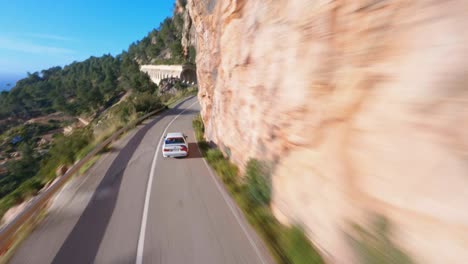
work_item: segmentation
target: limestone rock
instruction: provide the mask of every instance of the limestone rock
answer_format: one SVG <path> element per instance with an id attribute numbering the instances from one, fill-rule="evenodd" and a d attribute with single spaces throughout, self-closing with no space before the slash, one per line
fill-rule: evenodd
<path id="1" fill-rule="evenodd" d="M 242 167 L 252 157 L 275 162 L 276 168 L 273 177 L 273 208 L 281 221 L 302 223 L 313 241 L 324 250 L 327 259 L 334 263 L 349 263 L 354 255 L 346 239 L 349 221 L 366 226 L 369 212 L 386 215 L 395 227 L 393 240 L 419 263 L 468 263 L 468 121 L 468 29 L 468 6 L 466 1 L 312 1 L 308 0 L 248 1 L 244 0 L 202 1 L 189 0 L 187 6 L 197 37 L 197 69 L 200 101 L 208 139 L 230 150 L 232 160 Z"/>

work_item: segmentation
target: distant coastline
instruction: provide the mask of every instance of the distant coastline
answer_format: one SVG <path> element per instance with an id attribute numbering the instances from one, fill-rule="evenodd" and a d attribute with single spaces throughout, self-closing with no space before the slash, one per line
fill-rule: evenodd
<path id="1" fill-rule="evenodd" d="M 0 91 L 9 90 L 14 87 L 17 81 L 26 77 L 18 74 L 9 74 L 11 75 L 5 74 L 0 74 Z M 9 86 L 7 85 L 10 84 Z"/>

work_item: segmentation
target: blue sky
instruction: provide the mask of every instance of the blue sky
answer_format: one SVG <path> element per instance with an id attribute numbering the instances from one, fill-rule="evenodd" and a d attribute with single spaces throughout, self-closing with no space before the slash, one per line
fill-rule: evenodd
<path id="1" fill-rule="evenodd" d="M 166 17 L 171 15 L 175 0 L 139 0 L 125 1 L 91 0 L 0 0 L 0 76 L 25 76 L 27 72 L 39 71 L 57 65 L 63 66 L 74 61 L 80 61 L 92 56 L 99 56 L 109 53 L 115 55 L 128 48 L 129 43 L 140 39 L 153 29 L 158 27 L 160 22 Z"/>

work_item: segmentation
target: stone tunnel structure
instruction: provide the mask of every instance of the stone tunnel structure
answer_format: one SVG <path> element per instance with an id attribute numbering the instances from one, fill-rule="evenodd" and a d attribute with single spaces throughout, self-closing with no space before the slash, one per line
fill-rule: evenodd
<path id="1" fill-rule="evenodd" d="M 161 81 L 166 78 L 177 78 L 181 79 L 185 83 L 193 84 L 197 83 L 196 68 L 194 65 L 142 65 L 140 68 L 141 71 L 147 73 L 150 77 L 153 82 L 159 85 Z"/>

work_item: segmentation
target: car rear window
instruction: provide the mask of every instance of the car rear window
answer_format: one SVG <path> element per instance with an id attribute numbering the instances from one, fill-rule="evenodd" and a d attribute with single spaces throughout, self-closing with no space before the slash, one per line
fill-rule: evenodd
<path id="1" fill-rule="evenodd" d="M 185 142 L 183 138 L 181 137 L 176 137 L 172 138 L 166 138 L 165 143 L 166 144 L 184 144 Z"/>

